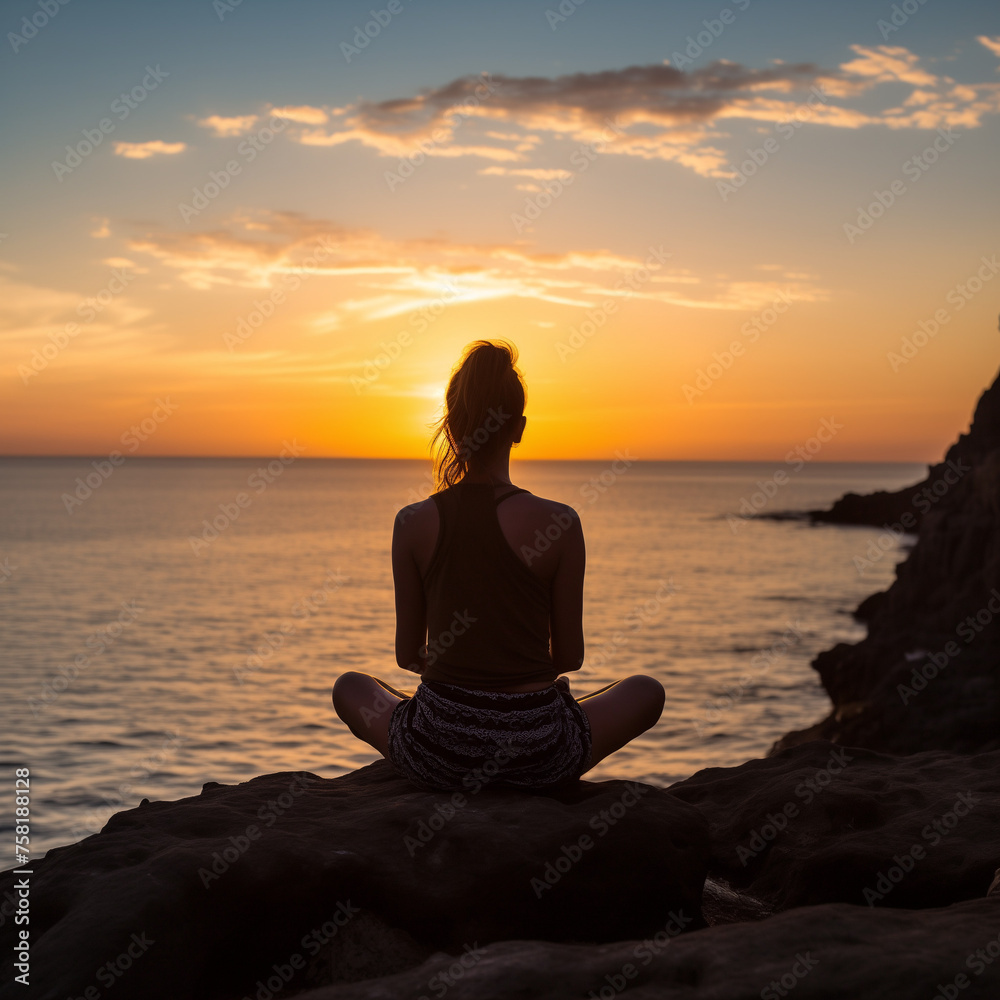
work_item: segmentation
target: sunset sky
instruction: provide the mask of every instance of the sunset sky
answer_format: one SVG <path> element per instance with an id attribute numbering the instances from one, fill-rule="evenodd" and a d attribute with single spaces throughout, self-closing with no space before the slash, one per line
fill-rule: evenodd
<path id="1" fill-rule="evenodd" d="M 975 401 L 1000 364 L 1000 198 L 1000 7 L 994 2 L 870 2 L 564 0 L 320 2 L 316 0 L 173 0 L 169 3 L 11 0 L 0 14 L 3 206 L 0 221 L 0 454 L 106 455 L 146 419 L 138 455 L 270 455 L 295 439 L 308 456 L 424 457 L 449 372 L 468 341 L 504 337 L 518 345 L 529 394 L 522 458 L 604 458 L 623 448 L 639 459 L 775 459 L 816 433 L 824 418 L 842 425 L 819 459 L 934 461 L 967 424 Z"/>

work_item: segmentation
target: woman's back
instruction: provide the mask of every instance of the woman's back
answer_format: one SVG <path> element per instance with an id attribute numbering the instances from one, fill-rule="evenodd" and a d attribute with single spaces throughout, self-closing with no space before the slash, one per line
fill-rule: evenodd
<path id="1" fill-rule="evenodd" d="M 467 479 L 403 510 L 397 515 L 397 566 L 402 577 L 409 561 L 419 582 L 427 630 L 425 678 L 486 689 L 518 690 L 550 684 L 560 672 L 576 669 L 582 659 L 582 625 L 580 621 L 584 554 L 582 532 L 576 511 L 568 505 L 538 497 L 507 482 L 494 484 Z"/>
<path id="2" fill-rule="evenodd" d="M 564 549 L 563 538 L 571 522 L 578 521 L 578 516 L 571 506 L 524 491 L 508 497 L 496 505 L 496 516 L 504 537 L 511 550 L 542 581 L 550 583 L 555 575 L 561 553 Z M 427 573 L 439 537 L 440 521 L 438 506 L 432 496 L 402 509 L 397 523 L 401 522 L 421 576 Z M 492 490 L 494 500 L 516 488 L 512 483 L 496 483 Z"/>

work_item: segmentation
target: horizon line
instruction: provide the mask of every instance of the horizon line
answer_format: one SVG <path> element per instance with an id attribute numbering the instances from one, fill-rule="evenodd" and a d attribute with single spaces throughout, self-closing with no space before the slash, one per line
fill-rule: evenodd
<path id="1" fill-rule="evenodd" d="M 175 455 L 122 455 L 123 459 L 148 461 L 159 460 L 200 460 L 207 461 L 230 460 L 252 460 L 269 461 L 275 458 L 275 454 L 224 454 L 202 455 L 179 454 Z M 753 464 L 777 462 L 786 462 L 784 455 L 779 457 L 694 459 L 690 458 L 660 458 L 648 459 L 630 458 L 630 462 L 636 464 L 687 463 L 712 464 L 727 464 L 740 463 Z M 433 459 L 408 456 L 385 456 L 316 455 L 296 457 L 295 462 L 308 461 L 406 461 L 433 464 Z M 925 460 L 887 459 L 845 459 L 831 460 L 811 459 L 806 463 L 812 465 L 925 465 L 932 466 L 944 460 L 929 462 Z M 51 459 L 108 460 L 107 453 L 49 454 L 0 454 L 0 461 L 22 459 Z M 603 462 L 620 460 L 620 456 L 616 454 L 611 456 L 590 458 L 511 458 L 511 465 L 541 462 Z"/>

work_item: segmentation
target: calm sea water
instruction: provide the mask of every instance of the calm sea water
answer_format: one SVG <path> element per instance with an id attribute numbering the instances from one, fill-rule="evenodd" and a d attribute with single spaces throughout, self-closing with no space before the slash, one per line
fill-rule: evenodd
<path id="1" fill-rule="evenodd" d="M 431 492 L 428 462 L 297 459 L 287 466 L 262 460 L 130 459 L 88 495 L 76 482 L 94 472 L 89 459 L 0 459 L 0 602 L 4 626 L 0 680 L 0 761 L 13 786 L 13 767 L 31 767 L 33 854 L 81 839 L 142 798 L 169 800 L 198 793 L 206 780 L 232 784 L 267 772 L 304 769 L 332 778 L 378 758 L 334 716 L 329 693 L 337 674 L 349 668 L 371 672 L 410 690 L 418 679 L 394 666 L 390 537 L 395 510 Z M 577 694 L 636 671 L 661 679 L 668 695 L 660 724 L 590 772 L 589 778 L 628 777 L 664 786 L 707 766 L 730 766 L 764 754 L 776 737 L 819 720 L 829 703 L 808 663 L 819 650 L 865 635 L 849 614 L 863 597 L 890 584 L 902 552 L 895 547 L 861 575 L 853 563 L 880 531 L 739 516 L 827 506 L 844 492 L 895 489 L 921 479 L 926 467 L 900 464 L 618 462 L 514 462 L 513 483 L 575 506 L 582 516 L 588 551 L 585 603 L 586 664 L 571 680 Z"/>

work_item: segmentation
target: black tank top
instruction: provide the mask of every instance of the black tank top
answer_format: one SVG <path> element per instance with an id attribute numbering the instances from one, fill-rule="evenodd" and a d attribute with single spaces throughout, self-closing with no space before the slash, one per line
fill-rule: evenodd
<path id="1" fill-rule="evenodd" d="M 432 496 L 438 510 L 440 526 L 436 545 L 423 580 L 428 626 L 428 653 L 424 679 L 487 689 L 540 681 L 554 681 L 557 676 L 549 649 L 550 587 L 520 559 L 506 540 L 497 518 L 496 507 L 510 495 L 530 492 L 517 487 L 495 498 L 493 484 L 463 481 Z"/>

